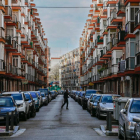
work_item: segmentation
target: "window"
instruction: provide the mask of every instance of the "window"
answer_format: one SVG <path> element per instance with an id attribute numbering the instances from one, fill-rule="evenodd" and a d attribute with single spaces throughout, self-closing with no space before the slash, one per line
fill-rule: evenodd
<path id="1" fill-rule="evenodd" d="M 135 13 L 140 9 L 138 8 L 131 8 L 130 13 L 130 20 L 136 20 L 134 19 L 135 17 Z"/>
<path id="2" fill-rule="evenodd" d="M 135 56 L 135 42 L 130 42 L 130 56 Z"/>
<path id="3" fill-rule="evenodd" d="M 116 58 L 116 64 L 118 64 L 121 60 L 121 58 Z"/>

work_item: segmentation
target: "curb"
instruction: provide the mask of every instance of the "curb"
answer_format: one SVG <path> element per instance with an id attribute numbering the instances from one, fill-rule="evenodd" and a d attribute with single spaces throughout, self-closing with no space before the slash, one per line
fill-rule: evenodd
<path id="1" fill-rule="evenodd" d="M 0 133 L 0 136 L 11 136 L 17 132 L 20 128 L 19 126 L 15 126 L 13 131 L 5 132 Z"/>
<path id="2" fill-rule="evenodd" d="M 118 132 L 114 132 L 106 130 L 105 126 L 106 127 L 107 126 L 101 125 L 100 124 L 100 128 L 102 132 L 108 136 L 118 136 Z"/>

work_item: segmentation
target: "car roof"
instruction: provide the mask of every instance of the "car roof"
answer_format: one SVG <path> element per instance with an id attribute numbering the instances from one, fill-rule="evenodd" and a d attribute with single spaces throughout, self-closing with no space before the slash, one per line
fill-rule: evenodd
<path id="1" fill-rule="evenodd" d="M 102 96 L 115 96 L 122 97 L 120 95 L 114 94 L 102 94 Z"/>
<path id="2" fill-rule="evenodd" d="M 10 96 L 0 96 L 0 98 L 7 98 L 7 97 L 12 99 L 12 97 Z"/>
<path id="3" fill-rule="evenodd" d="M 13 92 L 6 92 L 2 93 L 3 95 L 6 94 L 23 94 L 23 92 L 20 92 L 17 91 Z"/>
<path id="4" fill-rule="evenodd" d="M 88 89 L 85 91 L 97 91 L 94 89 Z"/>

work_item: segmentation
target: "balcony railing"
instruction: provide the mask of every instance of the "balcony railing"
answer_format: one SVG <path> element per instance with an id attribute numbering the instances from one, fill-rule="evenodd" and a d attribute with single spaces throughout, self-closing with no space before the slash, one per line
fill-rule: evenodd
<path id="1" fill-rule="evenodd" d="M 120 11 L 125 12 L 125 10 L 124 3 L 120 1 L 118 3 L 117 12 Z"/>
<path id="2" fill-rule="evenodd" d="M 10 6 L 6 6 L 5 9 L 5 16 L 8 16 L 12 17 L 12 10 Z"/>
<path id="3" fill-rule="evenodd" d="M 126 70 L 134 70 L 135 66 L 135 57 L 130 57 L 126 59 Z"/>
<path id="4" fill-rule="evenodd" d="M 116 46 L 118 42 L 118 38 L 113 38 L 112 41 L 112 47 Z"/>
<path id="5" fill-rule="evenodd" d="M 114 65 L 112 67 L 112 74 L 117 74 L 118 72 L 118 64 Z"/>
<path id="6" fill-rule="evenodd" d="M 11 36 L 5 36 L 5 39 L 6 43 L 4 44 L 8 45 L 12 45 L 12 43 Z"/>
<path id="7" fill-rule="evenodd" d="M 0 38 L 6 39 L 5 38 L 5 30 L 2 28 L 0 28 Z"/>
<path id="8" fill-rule="evenodd" d="M 5 71 L 5 61 L 0 59 L 0 71 Z"/>
<path id="9" fill-rule="evenodd" d="M 0 6 L 5 6 L 5 0 L 0 0 Z"/>
<path id="10" fill-rule="evenodd" d="M 119 31 L 118 34 L 118 43 L 121 41 L 126 41 L 124 39 L 125 35 L 125 31 Z"/>
<path id="11" fill-rule="evenodd" d="M 135 47 L 136 46 L 135 52 L 136 50 L 136 54 L 139 53 L 140 53 L 140 41 L 139 39 L 136 43 Z"/>
<path id="12" fill-rule="evenodd" d="M 113 10 L 111 13 L 111 22 L 112 20 L 117 18 L 116 10 Z"/>
<path id="13" fill-rule="evenodd" d="M 140 25 L 140 10 L 136 12 L 135 17 L 135 26 Z"/>
<path id="14" fill-rule="evenodd" d="M 134 22 L 128 22 L 125 27 L 125 30 L 126 34 L 130 34 L 134 32 Z"/>
<path id="15" fill-rule="evenodd" d="M 17 23 L 17 16 L 13 14 L 12 17 L 12 22 Z"/>
<path id="16" fill-rule="evenodd" d="M 119 65 L 118 71 L 119 73 L 123 73 L 125 70 L 125 60 L 121 60 L 123 61 L 120 61 L 118 65 Z"/>

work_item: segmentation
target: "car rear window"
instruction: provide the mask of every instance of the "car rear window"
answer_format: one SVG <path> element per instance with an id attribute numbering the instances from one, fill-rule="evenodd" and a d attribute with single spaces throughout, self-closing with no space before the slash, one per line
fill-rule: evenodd
<path id="1" fill-rule="evenodd" d="M 11 94 L 11 95 L 14 99 L 15 100 L 23 100 L 22 94 Z"/>
<path id="2" fill-rule="evenodd" d="M 109 103 L 113 103 L 113 101 L 112 96 L 103 96 L 102 101 L 100 102 Z"/>
<path id="3" fill-rule="evenodd" d="M 131 105 L 130 112 L 131 113 L 140 113 L 140 100 L 134 100 Z"/>
<path id="4" fill-rule="evenodd" d="M 0 107 L 13 107 L 14 105 L 13 100 L 10 98 L 0 98 Z"/>
<path id="5" fill-rule="evenodd" d="M 30 93 L 33 98 L 37 98 L 37 96 L 35 92 L 30 92 Z"/>
<path id="6" fill-rule="evenodd" d="M 29 94 L 27 93 L 25 93 L 25 97 L 30 100 L 31 100 L 31 98 Z"/>
<path id="7" fill-rule="evenodd" d="M 89 96 L 92 94 L 96 94 L 96 91 L 94 90 L 88 90 L 90 91 L 86 91 L 86 95 Z"/>

